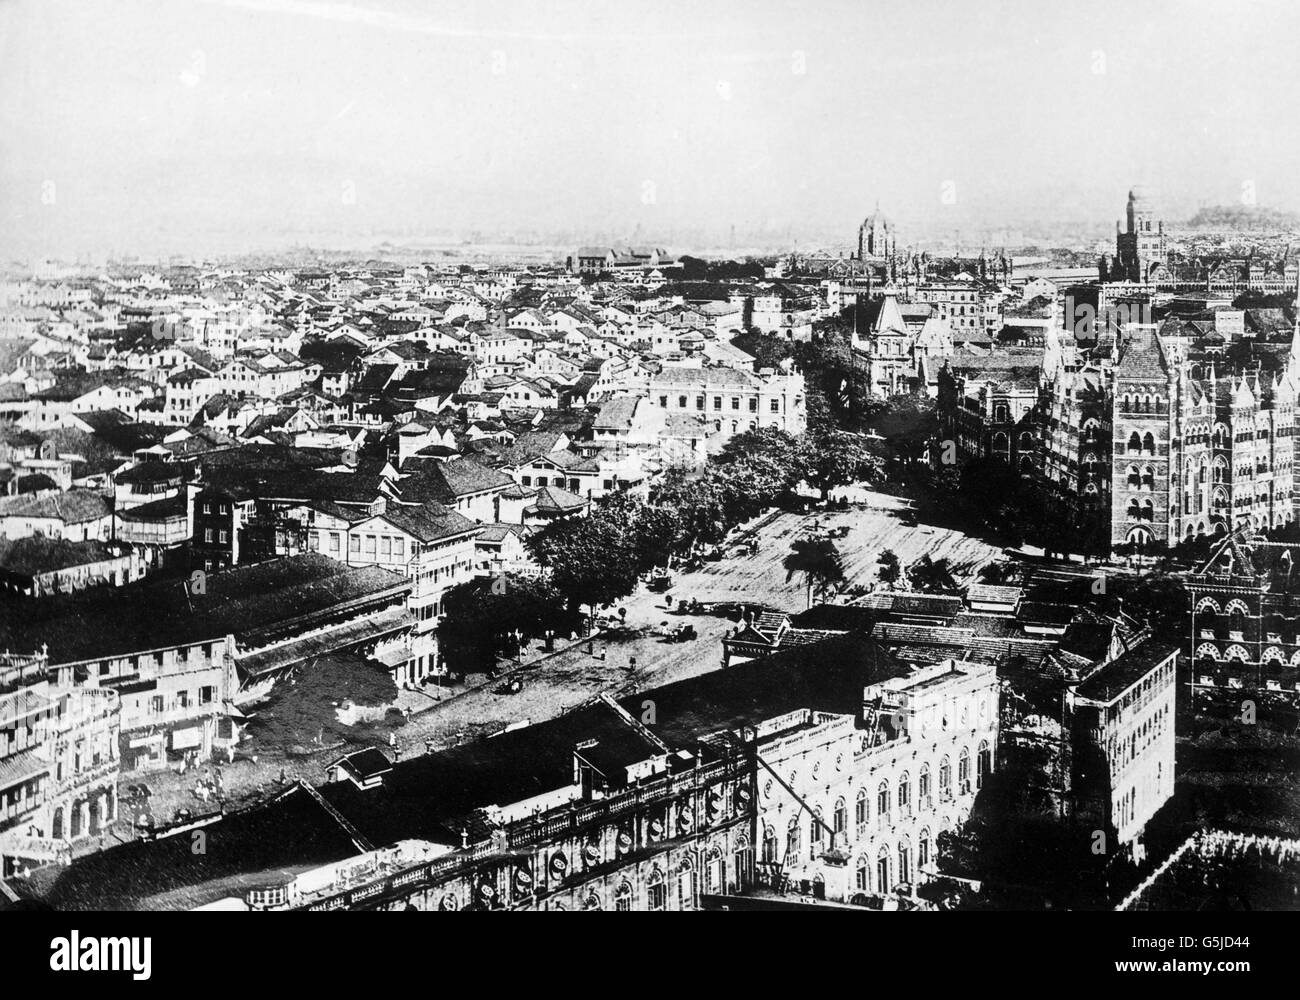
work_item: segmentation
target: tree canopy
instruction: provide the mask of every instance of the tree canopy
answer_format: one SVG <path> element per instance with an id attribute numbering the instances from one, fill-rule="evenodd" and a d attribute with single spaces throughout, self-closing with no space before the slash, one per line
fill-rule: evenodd
<path id="1" fill-rule="evenodd" d="M 528 539 L 527 544 L 540 564 L 550 570 L 550 581 L 563 594 L 572 610 L 584 605 L 595 607 L 612 603 L 632 593 L 643 570 L 643 551 L 635 520 L 628 521 L 628 507 L 618 495 L 604 498 L 593 505 L 588 516 L 561 519 L 550 524 Z"/>
<path id="2" fill-rule="evenodd" d="M 481 577 L 450 588 L 443 601 L 445 616 L 438 633 L 441 653 L 449 669 L 458 674 L 492 670 L 499 656 L 512 651 L 516 645 L 516 634 L 524 641 L 542 638 L 549 631 L 563 636 L 577 629 L 579 622 L 567 605 L 565 597 L 550 580 L 514 574 L 505 574 L 496 578 Z"/>
<path id="3" fill-rule="evenodd" d="M 839 551 L 828 537 L 803 537 L 795 540 L 782 563 L 787 572 L 787 581 L 797 573 L 802 573 L 807 583 L 808 593 L 808 605 L 812 605 L 814 599 L 823 596 L 836 586 L 844 582 L 845 576 Z"/>

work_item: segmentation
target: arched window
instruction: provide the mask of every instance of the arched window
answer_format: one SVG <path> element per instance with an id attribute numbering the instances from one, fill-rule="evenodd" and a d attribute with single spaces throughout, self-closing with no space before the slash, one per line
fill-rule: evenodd
<path id="1" fill-rule="evenodd" d="M 752 866 L 748 842 L 745 836 L 740 836 L 733 848 L 733 871 L 734 889 L 738 892 L 746 888 L 750 881 L 750 873 Z"/>
<path id="2" fill-rule="evenodd" d="M 877 892 L 883 895 L 889 893 L 890 881 L 889 849 L 883 845 L 879 849 L 876 865 L 876 876 Z"/>
<path id="3" fill-rule="evenodd" d="M 921 808 L 929 808 L 931 795 L 930 784 L 930 769 L 928 763 L 924 763 L 920 770 L 917 783 L 918 805 Z"/>
<path id="4" fill-rule="evenodd" d="M 696 874 L 690 859 L 684 859 L 679 867 L 678 872 L 678 910 L 689 910 L 694 908 L 696 895 Z"/>
<path id="5" fill-rule="evenodd" d="M 863 892 L 870 892 L 870 866 L 866 854 L 859 856 L 856 863 L 855 880 L 856 889 Z"/>
<path id="6" fill-rule="evenodd" d="M 877 799 L 877 813 L 879 821 L 882 825 L 887 824 L 889 820 L 890 804 L 890 795 L 888 783 L 882 780 L 878 786 Z"/>
<path id="7" fill-rule="evenodd" d="M 926 868 L 930 862 L 930 833 L 928 828 L 924 828 L 920 833 L 917 848 L 917 866 L 919 870 Z"/>
<path id="8" fill-rule="evenodd" d="M 707 894 L 716 894 L 725 887 L 725 875 L 723 857 L 720 849 L 716 847 L 709 852 L 703 866 L 703 891 Z"/>
<path id="9" fill-rule="evenodd" d="M 837 842 L 842 841 L 846 835 L 847 829 L 847 807 L 844 799 L 842 797 L 837 799 L 834 805 L 832 825 Z"/>
<path id="10" fill-rule="evenodd" d="M 990 744 L 986 740 L 981 742 L 978 748 L 977 757 L 976 788 L 982 787 L 985 779 L 992 771 L 992 760 Z"/>
<path id="11" fill-rule="evenodd" d="M 911 869 L 911 851 L 909 839 L 905 836 L 898 844 L 898 854 L 897 879 L 900 884 L 904 884 L 912 882 Z"/>
<path id="12" fill-rule="evenodd" d="M 647 909 L 654 912 L 666 910 L 667 895 L 663 871 L 656 866 L 652 871 L 647 879 L 646 885 L 647 897 Z"/>
<path id="13" fill-rule="evenodd" d="M 898 779 L 897 794 L 897 801 L 900 811 L 906 813 L 910 804 L 910 775 L 906 772 Z"/>
<path id="14" fill-rule="evenodd" d="M 1141 440 L 1137 432 L 1135 430 L 1130 436 L 1128 443 L 1128 451 L 1131 453 L 1140 453 L 1141 449 Z"/>
<path id="15" fill-rule="evenodd" d="M 624 912 L 631 911 L 633 892 L 631 884 L 624 880 L 618 887 L 615 892 L 615 911 Z"/>
<path id="16" fill-rule="evenodd" d="M 963 747 L 959 755 L 958 774 L 958 783 L 962 791 L 966 790 L 970 780 L 969 766 L 970 764 L 970 757 L 968 749 Z"/>
<path id="17" fill-rule="evenodd" d="M 865 833 L 869 818 L 869 797 L 865 788 L 860 788 L 857 794 L 855 806 L 855 821 L 858 837 L 862 837 Z"/>
<path id="18" fill-rule="evenodd" d="M 821 806 L 814 809 L 813 816 L 810 823 L 810 857 L 815 858 L 817 853 L 821 850 L 823 829 L 823 818 Z"/>
<path id="19" fill-rule="evenodd" d="M 949 757 L 945 755 L 941 761 L 939 771 L 939 787 L 941 795 L 947 794 L 951 794 L 951 766 Z"/>
<path id="20" fill-rule="evenodd" d="M 763 856 L 764 863 L 774 864 L 778 861 L 777 852 L 777 837 L 774 827 L 768 826 L 764 828 L 762 848 Z"/>
<path id="21" fill-rule="evenodd" d="M 801 835 L 798 815 L 789 820 L 787 832 L 786 855 L 786 863 L 791 863 L 800 856 L 801 848 Z"/>
<path id="22" fill-rule="evenodd" d="M 1153 455 L 1156 453 L 1155 439 L 1152 434 L 1149 432 L 1143 436 L 1143 451 L 1148 454 Z"/>

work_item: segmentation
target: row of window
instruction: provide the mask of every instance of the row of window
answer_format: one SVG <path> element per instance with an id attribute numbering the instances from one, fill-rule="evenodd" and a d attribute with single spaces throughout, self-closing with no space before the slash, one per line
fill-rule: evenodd
<path id="1" fill-rule="evenodd" d="M 1134 430 L 1128 439 L 1127 452 L 1135 454 L 1156 454 L 1156 442 L 1153 434 L 1149 432 L 1141 436 Z"/>
<path id="2" fill-rule="evenodd" d="M 102 678 L 141 671 L 147 666 L 160 671 L 165 668 L 165 650 L 133 657 L 126 657 L 116 660 L 101 660 L 97 666 L 98 677 Z M 174 662 L 181 665 L 188 665 L 192 653 L 198 662 L 205 660 L 212 661 L 223 656 L 223 642 L 214 642 L 210 644 L 176 648 L 173 653 Z"/>
<path id="3" fill-rule="evenodd" d="M 891 866 L 891 852 L 883 844 L 878 853 L 873 867 L 865 854 L 859 857 L 855 865 L 855 888 L 861 892 L 885 895 L 898 886 L 911 883 L 913 879 L 911 845 L 905 837 L 898 845 L 895 857 L 897 866 Z M 923 830 L 918 841 L 916 856 L 917 867 L 923 869 L 930 863 L 932 850 L 929 830 Z"/>
<path id="4" fill-rule="evenodd" d="M 701 411 L 705 410 L 707 401 L 706 396 L 697 394 L 694 401 L 695 409 Z M 712 400 L 712 407 L 714 411 L 722 411 L 724 407 L 724 396 L 714 396 Z M 748 397 L 747 406 L 749 412 L 754 413 L 758 412 L 759 406 L 759 401 L 757 397 Z M 734 411 L 742 410 L 741 397 L 733 396 L 730 399 L 730 409 Z M 770 413 L 780 413 L 780 400 L 774 397 L 769 403 Z M 682 409 L 688 408 L 688 396 L 680 394 L 677 398 L 677 408 Z M 669 407 L 669 395 L 659 395 L 658 400 L 659 406 L 665 409 Z"/>
<path id="5" fill-rule="evenodd" d="M 152 715 L 162 715 L 173 709 L 182 710 L 194 707 L 195 703 L 189 691 L 182 690 L 174 692 L 174 703 L 169 706 L 167 702 L 167 696 L 161 694 L 151 696 L 148 705 L 148 712 Z M 197 705 L 202 706 L 212 704 L 215 700 L 215 686 L 207 685 L 198 689 Z"/>
<path id="6" fill-rule="evenodd" d="M 735 849 L 731 861 L 731 882 L 727 882 L 728 868 L 722 851 L 717 848 L 711 849 L 698 870 L 691 859 L 684 859 L 669 876 L 657 864 L 646 878 L 644 893 L 644 908 L 652 912 L 669 910 L 670 902 L 676 910 L 686 911 L 696 908 L 700 893 L 713 894 L 739 890 L 749 883 L 752 861 L 747 843 L 742 837 Z M 624 878 L 611 893 L 612 909 L 620 913 L 637 909 L 637 892 L 630 880 Z M 607 908 L 607 901 L 601 889 L 592 886 L 581 898 L 580 907 L 584 910 L 603 910 Z M 447 892 L 439 901 L 438 908 L 443 911 L 455 911 L 463 908 L 461 898 L 454 892 Z M 496 887 L 485 881 L 478 886 L 479 899 L 470 901 L 476 906 L 483 900 L 495 901 L 497 897 Z M 525 883 L 516 882 L 513 895 L 516 900 L 526 899 L 532 892 L 531 876 Z M 556 903 L 550 908 L 564 910 L 563 904 Z"/>
<path id="7" fill-rule="evenodd" d="M 875 798 L 878 823 L 882 828 L 890 825 L 894 804 L 904 814 L 910 811 L 912 804 L 912 786 L 910 774 L 905 771 L 892 790 L 887 780 L 878 784 Z M 992 754 L 988 741 L 982 741 L 977 752 L 975 783 L 972 790 L 970 772 L 971 756 L 968 750 L 962 749 L 958 762 L 957 780 L 959 795 L 979 789 L 992 769 Z M 830 829 L 837 845 L 847 840 L 848 818 L 846 801 L 841 797 L 836 800 L 832 809 Z M 871 798 L 863 787 L 857 792 L 854 819 L 858 838 L 865 836 L 870 822 Z M 826 828 L 821 807 L 815 807 L 810 825 L 809 856 L 814 859 L 823 848 L 823 838 Z M 802 831 L 801 816 L 797 813 L 787 824 L 786 850 L 789 858 L 797 858 L 802 852 Z M 916 782 L 917 800 L 921 809 L 932 808 L 930 767 L 926 764 L 922 766 Z M 946 755 L 939 765 L 938 782 L 941 802 L 952 797 L 952 770 L 950 760 Z M 775 861 L 775 832 L 769 827 L 764 834 L 764 860 Z"/>
<path id="8" fill-rule="evenodd" d="M 1126 394 L 1120 399 L 1120 411 L 1126 413 L 1166 413 L 1166 402 L 1164 397 L 1147 395 L 1134 397 Z"/>

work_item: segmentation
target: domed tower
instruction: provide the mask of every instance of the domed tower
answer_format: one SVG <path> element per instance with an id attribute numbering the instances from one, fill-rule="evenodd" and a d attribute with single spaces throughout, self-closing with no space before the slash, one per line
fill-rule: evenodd
<path id="1" fill-rule="evenodd" d="M 881 214 L 878 201 L 874 212 L 865 219 L 859 229 L 858 244 L 858 259 L 864 261 L 870 259 L 884 259 L 894 256 L 895 242 L 891 223 Z"/>

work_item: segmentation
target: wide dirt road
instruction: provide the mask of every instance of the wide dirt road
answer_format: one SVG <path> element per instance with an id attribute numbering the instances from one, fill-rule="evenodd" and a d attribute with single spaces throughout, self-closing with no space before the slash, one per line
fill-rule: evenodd
<path id="1" fill-rule="evenodd" d="M 875 587 L 880 551 L 893 549 L 904 568 L 927 554 L 933 559 L 947 558 L 958 583 L 968 582 L 982 566 L 1002 555 L 1000 547 L 951 529 L 908 523 L 905 504 L 890 496 L 862 491 L 862 498 L 873 505 L 832 512 L 784 513 L 760 520 L 751 536 L 760 544 L 757 556 L 729 557 L 718 563 L 707 563 L 698 573 L 678 574 L 673 594 L 705 601 L 745 601 L 787 611 L 803 610 L 806 606 L 805 585 L 800 574 L 788 580 L 782 562 L 799 536 L 815 532 L 815 524 L 826 530 L 848 525 L 848 536 L 834 541 L 842 559 L 848 586 Z"/>

